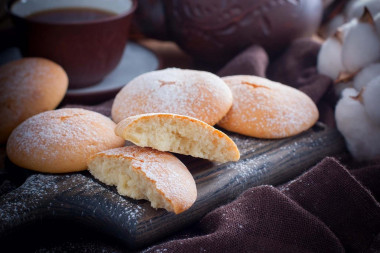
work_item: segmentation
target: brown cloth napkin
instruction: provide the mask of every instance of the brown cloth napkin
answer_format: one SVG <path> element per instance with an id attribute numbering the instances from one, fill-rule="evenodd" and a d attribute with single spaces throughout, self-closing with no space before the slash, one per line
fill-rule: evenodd
<path id="1" fill-rule="evenodd" d="M 375 236 L 380 232 L 380 204 L 369 191 L 372 190 L 378 193 L 380 189 L 380 164 L 361 168 L 367 172 L 358 171 L 360 182 L 341 165 L 336 159 L 328 157 L 302 176 L 282 187 L 262 186 L 253 188 L 246 191 L 234 201 L 211 212 L 189 230 L 163 243 L 148 248 L 143 252 L 308 252 L 376 252 L 379 248 L 370 248 L 376 246 Z M 376 178 L 378 183 L 374 188 L 367 189 L 362 185 L 370 185 L 371 178 Z M 370 178 L 363 175 L 368 173 L 372 174 Z"/>

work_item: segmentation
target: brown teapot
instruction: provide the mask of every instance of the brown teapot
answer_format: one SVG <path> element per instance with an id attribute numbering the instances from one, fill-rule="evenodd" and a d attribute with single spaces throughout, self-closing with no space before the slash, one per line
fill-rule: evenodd
<path id="1" fill-rule="evenodd" d="M 319 0 L 201 0 L 139 0 L 139 7 L 136 14 L 136 22 L 139 28 L 146 36 L 161 39 L 169 39 L 175 41 L 183 50 L 191 55 L 196 59 L 203 62 L 220 64 L 224 63 L 252 44 L 262 45 L 271 56 L 280 52 L 291 42 L 297 38 L 310 36 L 315 33 L 321 21 L 323 10 L 323 2 Z"/>

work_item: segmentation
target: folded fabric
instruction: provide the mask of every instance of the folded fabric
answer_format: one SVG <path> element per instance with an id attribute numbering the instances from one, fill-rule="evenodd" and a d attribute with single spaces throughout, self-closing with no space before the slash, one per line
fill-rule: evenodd
<path id="1" fill-rule="evenodd" d="M 235 75 L 254 75 L 262 77 L 266 77 L 266 71 L 269 61 L 268 56 L 266 52 L 262 47 L 257 45 L 254 45 L 249 47 L 241 53 L 235 57 L 229 62 L 220 70 L 219 70 L 217 74 L 222 77 L 226 76 Z"/>
<path id="2" fill-rule="evenodd" d="M 326 158 L 303 175 L 288 184 L 277 189 L 271 186 L 264 186 L 256 187 L 246 191 L 236 200 L 211 212 L 189 230 L 164 243 L 148 248 L 143 252 L 287 252 L 363 252 L 369 249 L 380 229 L 380 205 L 368 190 L 359 182 L 334 158 Z M 378 164 L 370 169 L 379 179 L 380 173 L 380 165 Z M 373 189 L 378 191 L 380 187 Z"/>

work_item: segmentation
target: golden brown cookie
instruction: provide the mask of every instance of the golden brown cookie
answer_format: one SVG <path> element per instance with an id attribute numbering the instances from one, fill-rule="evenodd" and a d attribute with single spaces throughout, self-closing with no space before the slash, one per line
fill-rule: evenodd
<path id="1" fill-rule="evenodd" d="M 68 77 L 62 67 L 55 63 L 49 60 L 41 58 L 25 58 L 0 66 L 0 143 L 5 143 L 8 137 L 14 128 L 26 119 L 38 113 L 56 108 L 63 98 L 68 88 Z"/>
<path id="2" fill-rule="evenodd" d="M 189 116 L 203 121 L 211 125 L 215 125 L 227 112 L 230 108 L 232 104 L 232 93 L 228 87 L 221 78 L 211 73 L 203 71 L 189 70 L 173 68 L 149 72 L 141 75 L 131 81 L 117 94 L 112 107 L 112 118 L 117 123 L 128 117 L 140 114 L 153 113 L 170 113 Z"/>
<path id="3" fill-rule="evenodd" d="M 7 155 L 12 162 L 21 167 L 41 172 L 56 173 L 64 173 L 85 170 L 87 167 L 87 161 L 90 156 L 101 151 L 123 146 L 126 141 L 114 134 L 115 123 L 112 120 L 101 114 L 92 111 L 72 108 L 74 109 L 62 109 L 43 112 L 28 119 L 21 124 L 13 131 L 8 140 L 7 145 Z"/>
<path id="4" fill-rule="evenodd" d="M 217 124 L 221 127 L 227 130 L 249 136 L 260 138 L 267 138 L 272 139 L 292 136 L 308 129 L 315 124 L 318 119 L 319 115 L 318 109 L 314 103 L 307 95 L 300 91 L 291 87 L 259 77 L 243 75 L 223 77 L 223 79 L 229 86 L 233 94 L 234 101 L 231 109 L 223 119 Z"/>

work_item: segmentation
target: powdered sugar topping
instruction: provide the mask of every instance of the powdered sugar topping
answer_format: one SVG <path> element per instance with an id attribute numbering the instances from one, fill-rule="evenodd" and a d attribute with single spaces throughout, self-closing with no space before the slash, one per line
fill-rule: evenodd
<path id="1" fill-rule="evenodd" d="M 127 147 L 119 148 L 104 151 L 98 155 L 103 154 L 110 156 L 120 157 L 131 160 L 131 166 L 136 170 L 140 170 L 140 173 L 144 174 L 149 180 L 153 181 L 157 190 L 163 193 L 165 197 L 172 200 L 174 199 L 179 200 L 188 198 L 190 194 L 196 194 L 195 182 L 191 174 L 183 163 L 175 156 L 169 153 L 156 150 L 149 148 L 143 148 L 135 146 L 131 146 Z"/>
<path id="2" fill-rule="evenodd" d="M 232 131 L 239 131 L 242 124 L 247 131 L 258 137 L 266 137 L 270 136 L 273 138 L 286 137 L 307 129 L 313 125 L 317 119 L 318 112 L 312 100 L 303 93 L 293 88 L 261 78 L 249 76 L 236 76 L 223 79 L 229 84 L 234 96 L 234 101 L 231 109 L 225 118 L 219 124 L 223 127 Z"/>
<path id="3" fill-rule="evenodd" d="M 93 154 L 108 146 L 112 148 L 115 142 L 122 142 L 122 140 L 114 134 L 115 123 L 108 118 L 98 113 L 81 109 L 59 109 L 38 114 L 25 121 L 15 129 L 9 138 L 7 150 L 8 149 L 11 158 L 17 156 L 20 161 L 24 164 L 30 165 L 32 169 L 38 169 L 38 167 L 50 167 L 52 171 L 53 169 L 60 166 L 59 162 L 71 163 L 75 166 L 85 166 L 86 159 Z"/>
<path id="4" fill-rule="evenodd" d="M 28 178 L 22 186 L 4 196 L 0 201 L 0 231 L 3 231 L 11 227 L 48 216 L 58 217 L 67 215 L 68 210 L 74 215 L 82 216 L 82 220 L 93 223 L 93 219 L 101 216 L 110 217 L 119 224 L 126 229 L 135 226 L 138 222 L 139 217 L 143 216 L 145 210 L 144 206 L 140 206 L 107 189 L 85 176 L 79 174 L 65 175 L 49 175 L 37 174 Z M 57 194 L 61 197 L 56 198 Z"/>
<path id="5" fill-rule="evenodd" d="M 150 72 L 140 76 L 133 80 L 127 85 L 123 89 L 116 97 L 112 110 L 112 115 L 115 121 L 118 122 L 127 117 L 147 113 L 172 113 L 194 117 L 212 125 L 216 123 L 230 108 L 232 101 L 232 94 L 228 87 L 220 78 L 213 74 L 207 72 L 191 70 L 184 70 L 172 68 L 159 71 Z"/>

